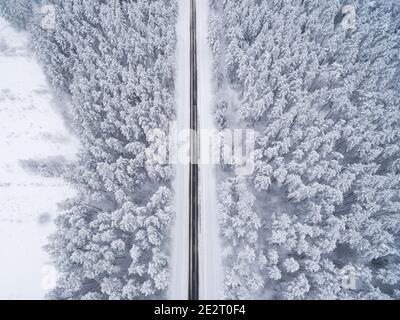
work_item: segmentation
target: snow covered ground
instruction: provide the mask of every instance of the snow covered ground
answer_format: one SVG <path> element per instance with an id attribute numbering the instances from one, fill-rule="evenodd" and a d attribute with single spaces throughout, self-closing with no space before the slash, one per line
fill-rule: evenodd
<path id="1" fill-rule="evenodd" d="M 200 232 L 200 298 L 213 300 L 222 298 L 222 283 L 223 279 L 222 262 L 222 256 L 219 232 L 219 224 L 217 216 L 217 194 L 215 165 L 212 164 L 210 156 L 200 164 L 200 216 L 201 221 Z M 200 131 L 210 132 L 215 132 L 213 105 L 212 66 L 212 56 L 208 41 L 209 11 L 209 1 L 201 0 L 197 0 L 197 10 L 198 80 L 198 97 L 199 123 Z M 211 150 L 210 141 L 204 137 L 200 137 L 201 141 L 200 154 L 209 154 L 205 149 Z"/>
<path id="2" fill-rule="evenodd" d="M 42 299 L 51 282 L 53 275 L 49 264 L 49 259 L 43 249 L 47 237 L 53 230 L 52 220 L 56 212 L 58 203 L 74 195 L 74 191 L 60 178 L 45 178 L 26 171 L 20 165 L 20 160 L 43 159 L 51 157 L 62 157 L 72 159 L 77 149 L 78 142 L 67 129 L 61 116 L 54 106 L 54 100 L 43 73 L 34 58 L 29 53 L 27 35 L 14 30 L 0 17 L 0 205 L 0 299 Z"/>

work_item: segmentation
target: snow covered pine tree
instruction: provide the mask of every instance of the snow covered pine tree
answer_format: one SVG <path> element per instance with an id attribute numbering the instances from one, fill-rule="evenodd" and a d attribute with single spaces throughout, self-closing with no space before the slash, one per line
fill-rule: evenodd
<path id="1" fill-rule="evenodd" d="M 399 232 L 400 228 L 400 56 L 400 7 L 397 0 L 352 1 L 330 0 L 323 1 L 309 0 L 212 0 L 213 13 L 210 23 L 210 41 L 215 60 L 216 102 L 216 121 L 222 129 L 232 127 L 254 128 L 257 132 L 255 173 L 248 177 L 236 177 L 228 166 L 224 170 L 228 177 L 221 183 L 220 204 L 220 221 L 224 241 L 225 295 L 229 298 L 316 299 L 383 299 L 400 298 Z M 356 8 L 356 28 L 342 29 L 342 7 L 349 4 Z"/>
<path id="2" fill-rule="evenodd" d="M 50 240 L 48 247 L 60 274 L 57 286 L 49 296 L 58 299 L 117 299 L 164 298 L 169 282 L 169 252 L 168 241 L 171 222 L 174 216 L 173 195 L 170 186 L 172 167 L 165 165 L 155 165 L 146 155 L 147 150 L 154 150 L 154 143 L 148 135 L 155 128 L 167 131 L 169 122 L 175 118 L 173 97 L 174 73 L 175 27 L 177 12 L 176 0 L 101 1 L 85 0 L 49 0 L 48 4 L 53 5 L 57 13 L 55 29 L 45 30 L 38 25 L 32 29 L 35 48 L 50 80 L 61 96 L 71 100 L 71 113 L 74 119 L 74 127 L 81 140 L 81 149 L 78 162 L 67 177 L 79 191 L 79 195 L 63 204 L 63 212 L 56 220 L 57 230 Z"/>
<path id="3" fill-rule="evenodd" d="M 33 6 L 36 0 L 0 0 L 0 16 L 2 16 L 10 22 L 15 28 L 22 29 L 27 29 L 31 19 L 33 11 Z"/>

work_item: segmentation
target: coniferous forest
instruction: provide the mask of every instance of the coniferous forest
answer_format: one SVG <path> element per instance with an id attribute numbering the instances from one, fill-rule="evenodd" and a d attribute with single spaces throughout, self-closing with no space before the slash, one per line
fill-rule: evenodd
<path id="1" fill-rule="evenodd" d="M 231 162 L 223 162 L 212 170 L 216 180 L 216 209 L 210 213 L 217 217 L 222 273 L 220 299 L 334 300 L 361 299 L 400 299 L 400 2 L 395 0 L 209 0 L 206 24 L 212 65 L 209 71 L 211 114 L 217 132 L 240 128 L 254 131 L 253 170 L 249 175 L 239 174 Z M 44 295 L 48 299 L 130 300 L 141 299 L 169 299 L 174 282 L 174 238 L 179 227 L 177 204 L 184 201 L 176 186 L 177 166 L 153 156 L 164 147 L 153 130 L 168 136 L 172 123 L 183 114 L 177 96 L 186 89 L 178 87 L 179 72 L 186 69 L 178 58 L 180 41 L 186 41 L 179 31 L 183 0 L 0 0 L 0 25 L 25 36 L 27 49 L 40 68 L 60 117 L 68 124 L 69 131 L 79 142 L 73 159 L 21 159 L 38 177 L 57 177 L 74 190 L 74 194 L 61 200 L 52 214 L 53 230 L 43 245 L 57 273 L 56 284 Z M 19 56 L 7 41 L 7 34 L 0 30 L 0 78 L 7 78 L 12 72 L 2 68 L 2 57 Z M 11 105 L 0 80 L 0 111 Z M 49 13 L 54 13 L 53 25 L 44 28 L 43 21 Z M 7 139 L 0 122 L 0 139 Z M 2 210 L 0 221 L 10 212 Z"/>

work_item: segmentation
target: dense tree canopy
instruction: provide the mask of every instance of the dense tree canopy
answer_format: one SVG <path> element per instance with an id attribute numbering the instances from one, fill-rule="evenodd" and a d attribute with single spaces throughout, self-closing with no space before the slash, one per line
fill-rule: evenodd
<path id="1" fill-rule="evenodd" d="M 170 186 L 171 168 L 165 165 L 154 165 L 153 160 L 146 156 L 148 150 L 154 150 L 154 143 L 149 135 L 152 128 L 167 132 L 169 121 L 174 119 L 174 103 L 173 99 L 174 73 L 175 27 L 177 11 L 176 1 L 162 0 L 148 0 L 130 1 L 54 0 L 48 2 L 56 8 L 56 25 L 54 29 L 46 30 L 37 25 L 33 28 L 34 46 L 49 78 L 60 94 L 70 96 L 74 126 L 81 140 L 81 149 L 78 162 L 67 177 L 79 191 L 79 196 L 63 204 L 63 212 L 57 219 L 57 231 L 52 238 L 48 247 L 61 274 L 57 288 L 51 295 L 56 298 L 119 299 L 131 299 L 143 297 L 163 297 L 169 284 L 169 250 L 166 244 L 174 215 L 173 196 Z"/>
<path id="2" fill-rule="evenodd" d="M 400 8 L 395 0 L 361 1 L 297 1 L 229 0 L 213 2 L 213 16 L 210 22 L 210 41 L 215 58 L 216 102 L 216 120 L 222 128 L 231 127 L 236 120 L 244 127 L 256 129 L 256 171 L 249 177 L 242 178 L 241 188 L 248 189 L 254 199 L 242 206 L 241 197 L 235 197 L 237 180 L 229 170 L 219 201 L 237 208 L 238 218 L 253 213 L 247 225 L 230 223 L 231 233 L 225 233 L 226 209 L 221 205 L 220 218 L 228 254 L 225 259 L 226 281 L 225 295 L 232 298 L 267 297 L 284 299 L 367 298 L 394 298 L 398 296 L 399 283 L 400 173 L 399 169 L 400 105 Z M 344 17 L 341 10 L 346 3 L 356 8 L 356 24 L 354 29 L 343 29 L 341 22 Z M 263 285 L 254 285 L 250 293 L 247 277 L 239 277 L 232 283 L 232 274 L 256 270 L 250 274 L 263 277 Z M 240 255 L 232 256 L 228 253 L 233 250 L 252 250 L 245 265 Z M 345 273 L 351 269 L 356 287 L 347 288 Z M 250 239 L 239 230 L 250 229 L 256 231 L 256 235 Z M 235 92 L 234 99 L 222 92 Z M 258 219 L 261 226 L 254 228 L 254 222 Z"/>

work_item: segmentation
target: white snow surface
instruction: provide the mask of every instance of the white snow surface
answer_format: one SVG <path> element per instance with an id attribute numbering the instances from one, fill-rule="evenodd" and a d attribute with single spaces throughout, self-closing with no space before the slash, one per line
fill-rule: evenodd
<path id="1" fill-rule="evenodd" d="M 174 180 L 175 200 L 176 212 L 175 221 L 172 233 L 173 237 L 172 250 L 171 273 L 170 298 L 176 300 L 184 300 L 188 298 L 188 262 L 189 224 L 189 165 L 178 161 L 175 170 L 176 175 Z M 190 0 L 179 0 L 178 18 L 176 30 L 177 34 L 175 95 L 177 120 L 177 134 L 179 135 L 190 127 Z"/>
<path id="2" fill-rule="evenodd" d="M 57 211 L 57 204 L 76 193 L 60 178 L 47 178 L 27 172 L 20 165 L 20 160 L 41 159 L 60 156 L 66 159 L 73 159 L 78 148 L 78 141 L 67 129 L 62 117 L 55 107 L 54 99 L 41 68 L 28 51 L 28 34 L 16 31 L 0 17 L 0 217 L 0 299 L 44 299 L 46 291 L 54 284 L 54 276 L 49 258 L 43 248 L 49 234 L 55 229 L 52 221 Z"/>
<path id="3" fill-rule="evenodd" d="M 222 299 L 223 287 L 222 254 L 219 233 L 219 224 L 217 214 L 217 199 L 216 166 L 209 163 L 200 163 L 200 170 L 199 174 L 200 178 L 200 235 L 200 299 L 213 300 Z M 215 132 L 213 105 L 212 56 L 208 40 L 209 12 L 209 0 L 197 0 L 197 32 L 198 86 L 198 103 L 199 125 L 201 131 Z M 204 153 L 209 154 L 204 149 L 210 150 L 210 145 L 201 141 L 200 144 L 200 154 Z"/>

